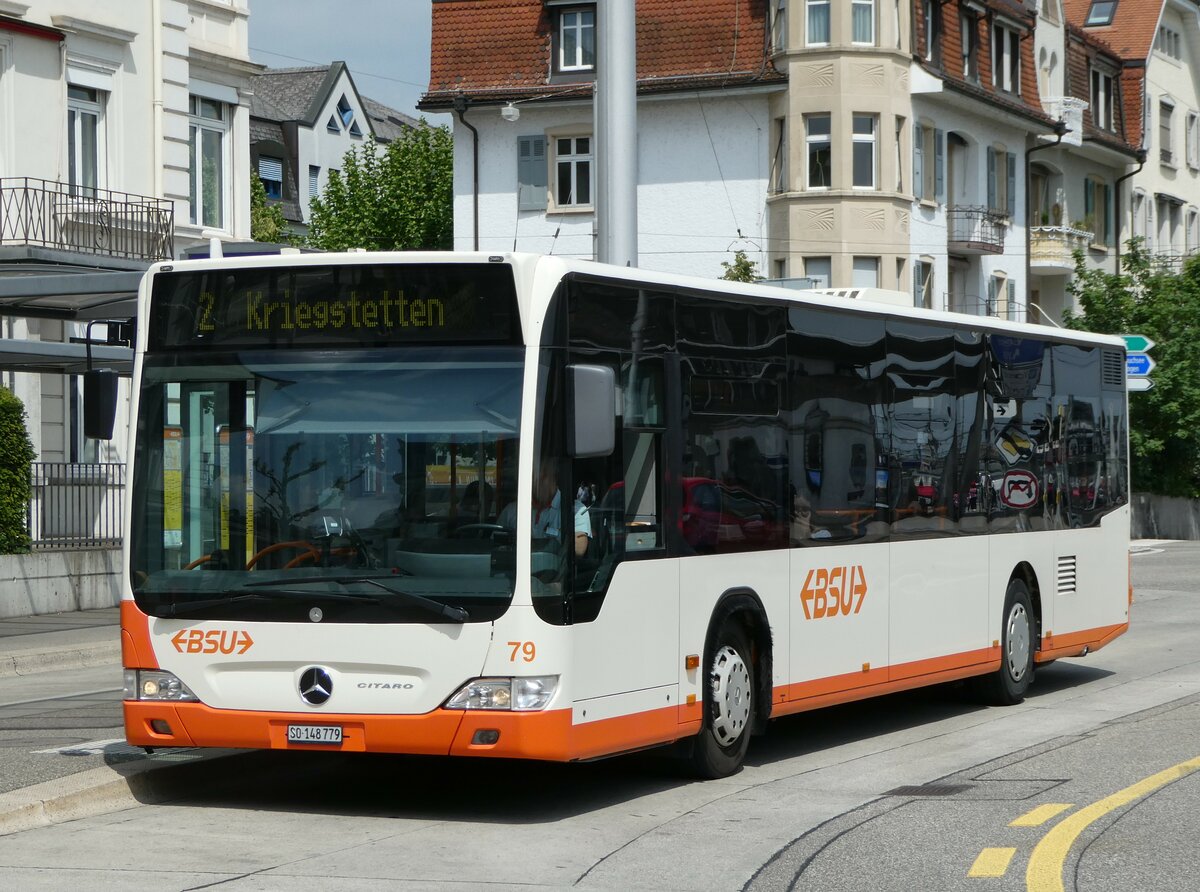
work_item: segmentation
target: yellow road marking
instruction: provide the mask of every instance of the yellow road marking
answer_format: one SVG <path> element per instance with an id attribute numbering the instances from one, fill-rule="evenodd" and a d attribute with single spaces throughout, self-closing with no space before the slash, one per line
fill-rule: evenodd
<path id="1" fill-rule="evenodd" d="M 1004 876 L 1011 860 L 1016 852 L 1016 848 L 985 848 L 977 858 L 968 873 L 968 877 L 1000 877 Z"/>
<path id="2" fill-rule="evenodd" d="M 1035 847 L 1027 867 L 1026 884 L 1028 892 L 1064 892 L 1062 873 L 1066 857 L 1073 843 L 1088 826 L 1110 812 L 1200 769 L 1200 756 L 1170 767 L 1080 810 L 1054 826 Z"/>
<path id="3" fill-rule="evenodd" d="M 1017 827 L 1034 827 L 1042 825 L 1047 821 L 1072 807 L 1070 804 L 1048 803 L 1037 807 L 1025 814 L 1012 821 L 1008 826 Z"/>

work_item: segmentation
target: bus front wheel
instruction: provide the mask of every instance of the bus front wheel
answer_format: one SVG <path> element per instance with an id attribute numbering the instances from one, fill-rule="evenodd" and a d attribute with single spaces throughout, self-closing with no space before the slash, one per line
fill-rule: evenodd
<path id="1" fill-rule="evenodd" d="M 995 673 L 977 679 L 977 692 L 984 701 L 996 705 L 1013 705 L 1023 701 L 1034 674 L 1034 654 L 1036 642 L 1036 623 L 1027 586 L 1023 580 L 1014 577 L 1010 582 L 1007 590 L 1003 615 L 1001 666 Z"/>
<path id="2" fill-rule="evenodd" d="M 699 735 L 694 739 L 691 756 L 692 768 L 697 776 L 707 779 L 722 778 L 736 773 L 741 768 L 752 732 L 754 709 L 754 671 L 749 640 L 744 626 L 732 620 L 726 620 L 712 640 L 706 653 L 707 661 L 704 683 L 704 725 Z"/>

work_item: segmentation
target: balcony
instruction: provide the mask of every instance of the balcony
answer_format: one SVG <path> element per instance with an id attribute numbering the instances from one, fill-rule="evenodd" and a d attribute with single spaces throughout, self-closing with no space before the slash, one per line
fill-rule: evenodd
<path id="1" fill-rule="evenodd" d="M 1030 229 L 1030 272 L 1043 275 L 1068 274 L 1074 272 L 1074 251 L 1085 251 L 1095 237 L 1092 232 L 1064 226 L 1037 226 Z"/>
<path id="2" fill-rule="evenodd" d="M 951 253 L 974 255 L 1002 253 L 1007 219 L 1006 215 L 981 207 L 949 207 L 947 212 L 948 249 Z"/>
<path id="3" fill-rule="evenodd" d="M 146 261 L 170 259 L 173 255 L 174 203 L 170 200 L 31 178 L 0 178 L 0 246 L 27 246 Z"/>

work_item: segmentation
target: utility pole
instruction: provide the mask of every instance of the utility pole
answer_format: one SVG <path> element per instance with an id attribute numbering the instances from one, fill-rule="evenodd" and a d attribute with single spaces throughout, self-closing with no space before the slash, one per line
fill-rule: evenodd
<path id="1" fill-rule="evenodd" d="M 596 4 L 598 47 L 598 77 L 595 87 L 595 143 L 597 162 L 596 218 L 597 234 L 597 257 L 600 261 L 625 266 L 638 266 L 636 55 L 636 33 L 635 0 L 605 0 Z"/>

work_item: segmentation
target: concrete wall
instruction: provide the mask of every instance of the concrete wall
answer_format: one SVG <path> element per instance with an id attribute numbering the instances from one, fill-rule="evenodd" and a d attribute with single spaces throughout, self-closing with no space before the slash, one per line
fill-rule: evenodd
<path id="1" fill-rule="evenodd" d="M 118 606 L 120 599 L 119 575 L 121 566 L 121 553 L 119 549 L 93 549 L 87 550 L 46 552 L 20 555 L 0 555 L 0 618 L 15 617 Z"/>
<path id="2" fill-rule="evenodd" d="M 1132 506 L 1131 538 L 1150 538 L 1200 540 L 1200 501 L 1134 492 Z"/>

